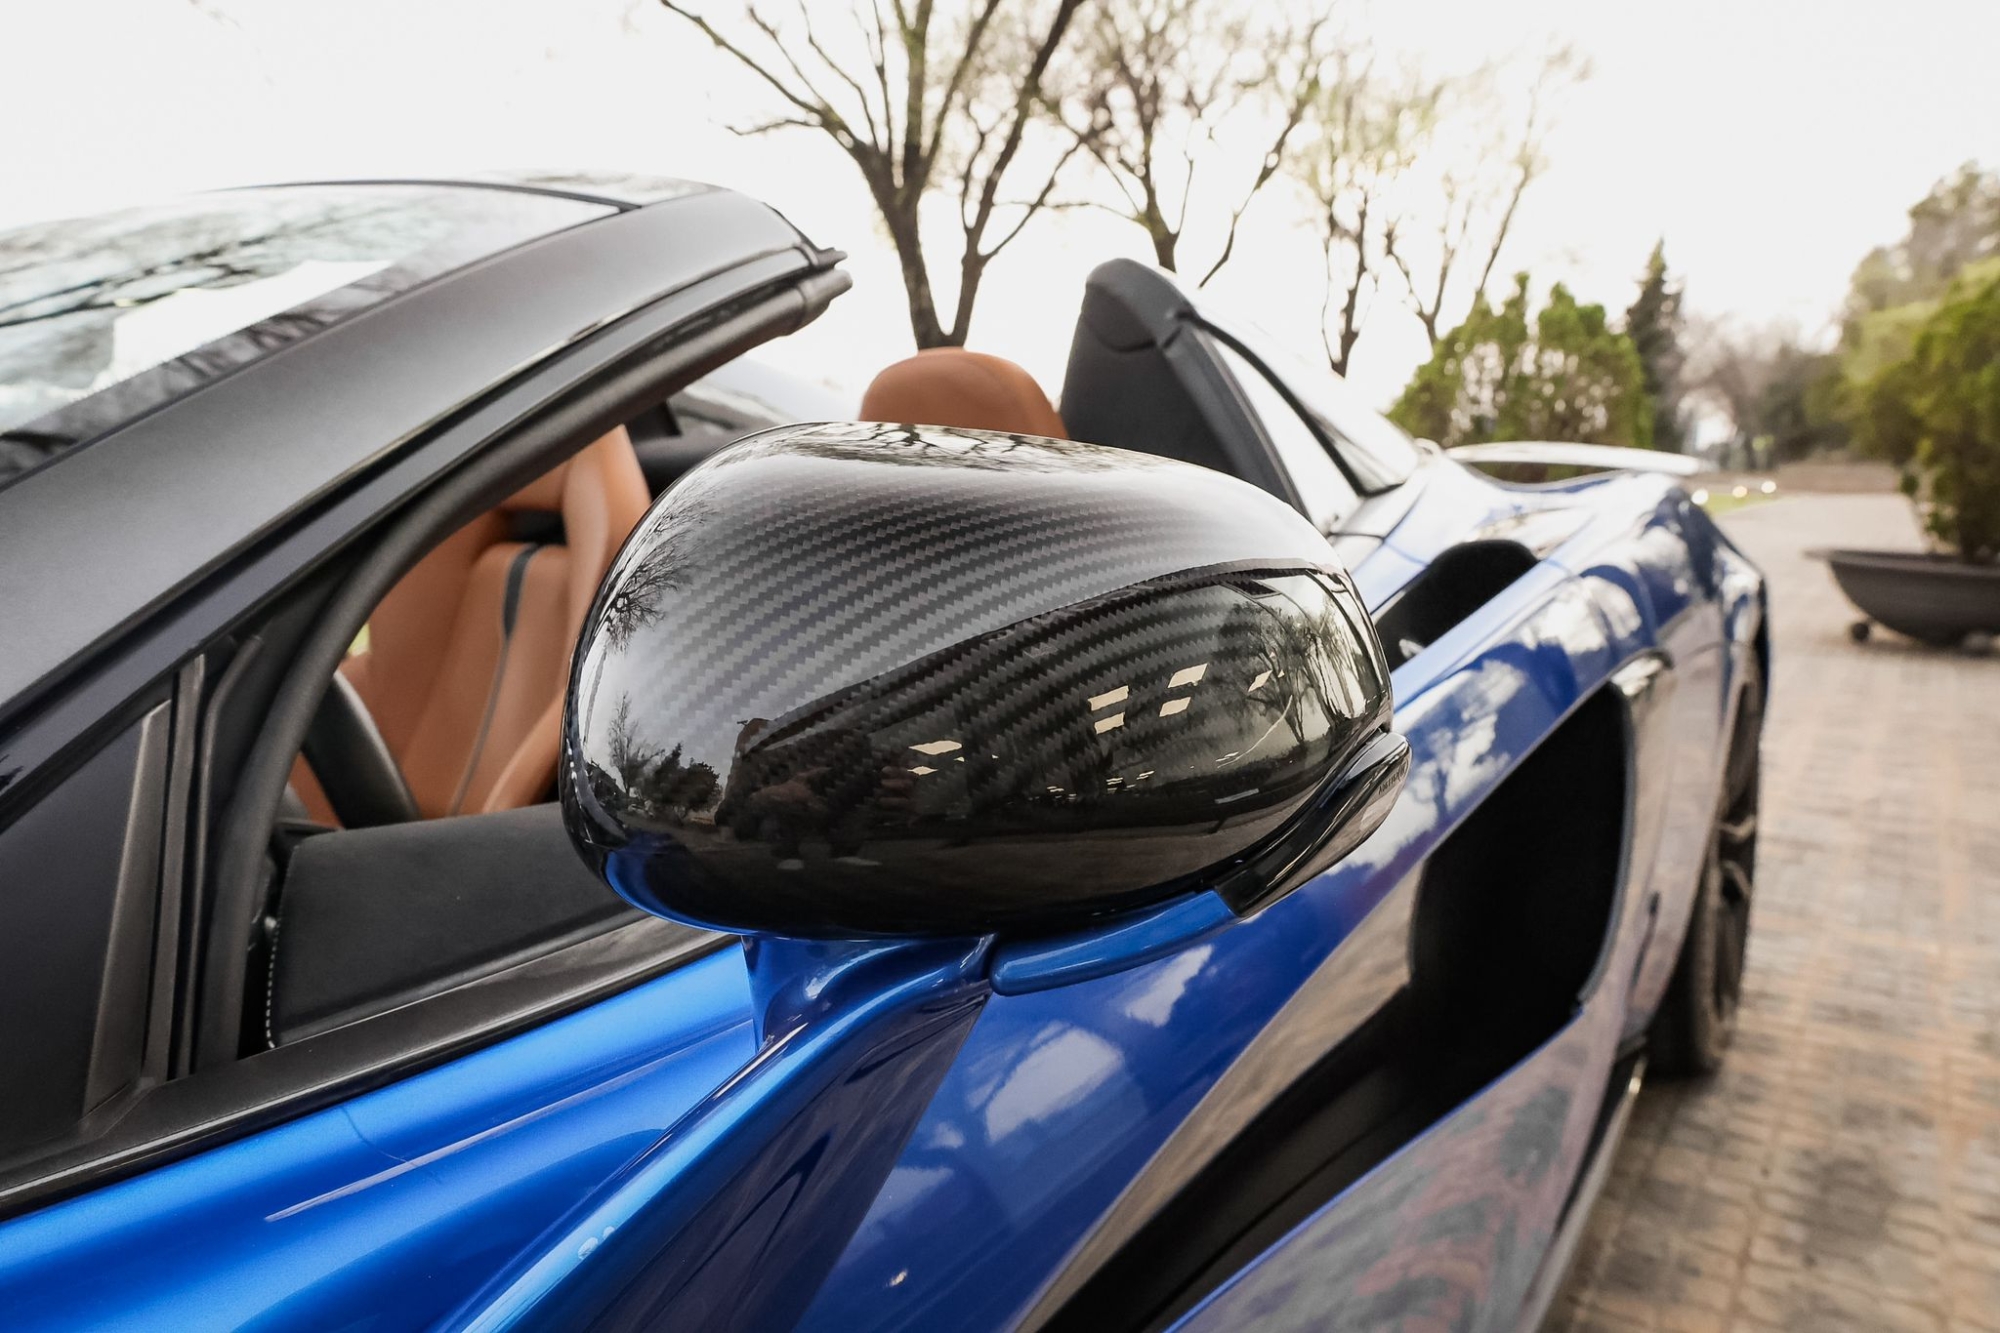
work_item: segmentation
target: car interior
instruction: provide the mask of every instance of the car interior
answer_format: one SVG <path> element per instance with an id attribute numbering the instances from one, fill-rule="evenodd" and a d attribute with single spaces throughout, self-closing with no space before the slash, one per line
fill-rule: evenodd
<path id="1" fill-rule="evenodd" d="M 612 430 L 435 545 L 380 600 L 329 684 L 293 767 L 273 846 L 276 862 L 258 961 L 248 974 L 267 991 L 245 1005 L 245 1048 L 282 1045 L 445 990 L 638 916 L 584 868 L 569 847 L 554 800 L 561 711 L 571 651 L 596 588 L 657 493 L 725 442 L 768 422 L 723 420 L 669 403 Z M 860 416 L 1067 438 L 1066 425 L 1029 373 L 1003 358 L 940 348 L 892 364 L 875 377 L 862 400 Z M 392 934 L 380 928 L 392 913 L 400 924 Z"/>
<path id="2" fill-rule="evenodd" d="M 765 422 L 694 422 L 685 436 L 670 403 L 608 433 L 433 547 L 381 599 L 332 679 L 294 765 L 274 844 L 277 866 L 262 951 L 263 1004 L 246 1006 L 246 1045 L 280 1046 L 437 993 L 639 916 L 585 869 L 569 846 L 554 799 L 561 710 L 571 651 L 597 586 L 658 491 L 724 443 Z M 954 349 L 924 353 L 883 370 L 864 397 L 862 416 L 1061 436 L 1064 424 L 1027 371 L 999 358 Z M 400 928 L 386 938 L 380 923 L 393 913 Z"/>
<path id="3" fill-rule="evenodd" d="M 266 906 L 247 977 L 266 992 L 244 998 L 243 1051 L 272 1048 L 453 988 L 638 918 L 570 850 L 554 800 L 560 719 L 571 651 L 599 581 L 656 495 L 726 441 L 773 423 L 705 411 L 680 399 L 636 415 L 436 543 L 378 602 L 326 690 L 295 762 L 274 836 Z M 859 417 L 1088 440 L 1172 457 L 1239 476 L 1299 505 L 1297 492 L 1255 439 L 1259 418 L 1224 362 L 1182 327 L 1190 309 L 1180 290 L 1142 266 L 1110 263 L 1093 275 L 1084 296 L 1058 410 L 1026 370 L 997 356 L 960 349 L 929 349 L 884 368 L 866 389 Z M 1439 630 L 1440 615 L 1422 598 L 1395 614 L 1398 660 Z M 1451 599 L 1446 620 L 1461 618 L 1512 578 L 1514 570 Z"/>

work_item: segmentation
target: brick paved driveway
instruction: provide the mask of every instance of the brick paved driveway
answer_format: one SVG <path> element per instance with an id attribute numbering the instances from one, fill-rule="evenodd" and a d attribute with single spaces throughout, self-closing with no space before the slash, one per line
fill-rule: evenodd
<path id="1" fill-rule="evenodd" d="M 1978 660 L 1922 649 L 1885 632 L 1858 646 L 1844 632 L 1854 615 L 1808 547 L 1916 545 L 1907 505 L 1895 496 L 1799 496 L 1733 513 L 1723 524 L 1772 578 L 1775 670 L 1765 743 L 1760 863 L 1744 1004 L 1733 1049 L 1721 1074 L 1706 1082 L 1647 1086 L 1549 1329 L 2000 1329 L 2000 657 Z"/>

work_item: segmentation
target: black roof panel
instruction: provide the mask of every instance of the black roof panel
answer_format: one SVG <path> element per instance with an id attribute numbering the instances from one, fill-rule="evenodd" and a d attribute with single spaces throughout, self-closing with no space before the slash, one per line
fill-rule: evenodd
<path id="1" fill-rule="evenodd" d="M 443 273 L 552 232 L 610 214 L 616 205 L 567 195 L 422 183 L 314 185 L 233 190 L 0 232 L 0 488 L 70 451 L 292 342 L 333 325 Z"/>
<path id="2" fill-rule="evenodd" d="M 330 497 L 407 458 L 429 476 L 454 462 L 442 452 L 415 448 L 427 432 L 507 382 L 633 312 L 713 279 L 738 292 L 800 279 L 831 261 L 765 204 L 717 189 L 562 230 L 466 266 L 286 344 L 110 432 L 101 440 L 0 489 L 0 618 L 13 628 L 0 651 L 0 715 L 135 620 Z M 0 738 L 0 777 L 8 767 L 5 740 Z"/>

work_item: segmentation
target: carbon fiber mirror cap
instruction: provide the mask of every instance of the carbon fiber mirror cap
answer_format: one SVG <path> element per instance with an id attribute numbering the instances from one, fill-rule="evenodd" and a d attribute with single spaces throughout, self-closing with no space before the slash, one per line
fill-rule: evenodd
<path id="1" fill-rule="evenodd" d="M 620 894 L 649 912 L 729 931 L 827 939 L 1060 931 L 1206 887 L 1299 845 L 1353 846 L 1352 830 L 1302 826 L 1350 807 L 1325 798 L 1390 721 L 1389 667 L 1352 583 L 1321 536 L 1286 504 L 1235 479 L 1171 460 L 1084 444 L 945 428 L 849 424 L 778 428 L 730 446 L 674 486 L 639 525 L 604 582 L 575 652 L 563 726 L 562 794 L 567 826 L 581 853 Z M 1381 819 L 1380 799 L 1345 817 Z"/>

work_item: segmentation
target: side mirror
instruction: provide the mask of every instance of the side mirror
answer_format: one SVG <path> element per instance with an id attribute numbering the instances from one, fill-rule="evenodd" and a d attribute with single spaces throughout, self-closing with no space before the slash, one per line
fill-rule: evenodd
<path id="1" fill-rule="evenodd" d="M 1288 890 L 1350 850 L 1382 821 L 1408 769 L 1408 748 L 1392 733 L 1386 658 L 1351 582 L 1318 532 L 1280 501 L 1232 478 L 1169 460 L 1083 444 L 942 428 L 846 424 L 779 428 L 723 450 L 665 494 L 630 538 L 600 590 L 575 657 L 564 719 L 562 797 L 571 839 L 617 892 L 647 911 L 732 932 L 827 938 L 1047 933 L 1211 888 L 1241 912 Z"/>

